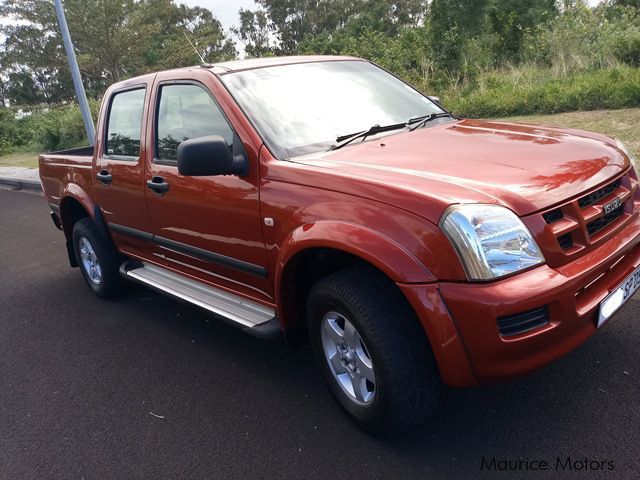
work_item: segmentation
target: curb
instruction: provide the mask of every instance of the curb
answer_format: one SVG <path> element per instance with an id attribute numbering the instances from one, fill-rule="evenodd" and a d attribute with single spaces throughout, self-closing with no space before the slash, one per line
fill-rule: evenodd
<path id="1" fill-rule="evenodd" d="M 19 190 L 30 190 L 35 191 L 42 192 L 42 187 L 40 181 L 24 180 L 4 177 L 0 177 L 0 184 L 15 187 Z"/>

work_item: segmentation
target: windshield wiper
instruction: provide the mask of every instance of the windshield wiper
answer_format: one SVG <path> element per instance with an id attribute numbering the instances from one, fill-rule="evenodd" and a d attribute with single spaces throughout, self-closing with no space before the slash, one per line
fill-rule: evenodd
<path id="1" fill-rule="evenodd" d="M 443 112 L 441 113 L 435 113 L 419 117 L 414 118 L 408 121 L 406 125 L 411 132 L 419 128 L 424 127 L 428 123 L 438 118 L 443 118 L 450 117 L 455 119 L 459 118 L 451 113 L 447 112 Z"/>
<path id="2" fill-rule="evenodd" d="M 366 130 L 338 137 L 335 144 L 333 144 L 328 150 L 336 150 L 344 147 L 359 139 L 363 140 L 370 136 L 391 131 L 407 128 L 411 131 L 424 126 L 429 122 L 439 118 L 449 117 L 458 118 L 454 115 L 447 112 L 440 113 L 435 113 L 414 118 L 411 119 L 404 123 L 394 124 L 385 126 L 375 125 Z"/>
<path id="3" fill-rule="evenodd" d="M 407 127 L 407 123 L 401 123 L 385 126 L 375 125 L 367 130 L 347 135 L 341 136 L 336 139 L 336 143 L 331 146 L 329 150 L 337 150 L 359 139 L 365 139 L 370 136 L 395 130 L 403 129 Z"/>

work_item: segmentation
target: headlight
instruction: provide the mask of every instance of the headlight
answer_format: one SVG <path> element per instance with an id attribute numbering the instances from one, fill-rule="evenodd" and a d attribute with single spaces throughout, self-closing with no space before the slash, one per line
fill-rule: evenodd
<path id="1" fill-rule="evenodd" d="M 452 206 L 445 213 L 441 222 L 441 227 L 452 242 L 464 264 L 469 280 L 490 280 L 544 263 L 544 258 L 530 232 L 518 217 L 511 211 L 501 206 L 468 204 Z"/>
<path id="2" fill-rule="evenodd" d="M 637 178 L 640 172 L 640 164 L 637 157 L 619 140 L 616 139 L 616 143 L 618 148 L 624 152 L 630 160 L 634 168 L 636 173 Z"/>

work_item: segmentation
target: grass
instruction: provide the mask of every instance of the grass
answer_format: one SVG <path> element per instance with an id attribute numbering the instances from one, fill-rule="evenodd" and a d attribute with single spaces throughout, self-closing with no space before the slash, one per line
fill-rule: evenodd
<path id="1" fill-rule="evenodd" d="M 38 158 L 39 152 L 24 152 L 20 153 L 15 153 L 3 156 L 0 156 L 0 167 L 13 167 L 36 168 L 38 167 Z"/>
<path id="2" fill-rule="evenodd" d="M 630 150 L 640 157 L 640 108 L 632 108 L 630 109 L 589 111 L 583 112 L 575 112 L 552 115 L 544 115 L 509 117 L 505 120 L 516 122 L 528 123 L 560 127 L 573 128 L 605 134 L 610 137 L 619 139 L 624 142 Z"/>

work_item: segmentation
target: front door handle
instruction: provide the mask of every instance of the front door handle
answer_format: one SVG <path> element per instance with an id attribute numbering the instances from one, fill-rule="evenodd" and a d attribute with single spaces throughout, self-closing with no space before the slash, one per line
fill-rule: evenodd
<path id="1" fill-rule="evenodd" d="M 169 190 L 169 184 L 165 181 L 163 177 L 159 176 L 155 176 L 147 182 L 147 187 L 152 190 L 157 194 L 162 195 Z"/>
<path id="2" fill-rule="evenodd" d="M 113 178 L 109 171 L 105 170 L 101 170 L 97 175 L 97 179 L 101 182 L 106 185 L 108 185 L 112 182 Z"/>

